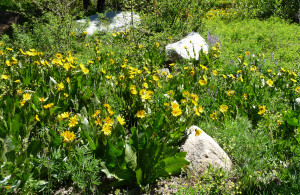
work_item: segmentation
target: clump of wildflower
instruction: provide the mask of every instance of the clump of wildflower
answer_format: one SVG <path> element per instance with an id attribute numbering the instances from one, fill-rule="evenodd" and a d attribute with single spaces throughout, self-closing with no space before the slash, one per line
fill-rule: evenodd
<path id="1" fill-rule="evenodd" d="M 176 116 L 180 116 L 182 114 L 182 110 L 179 108 L 179 104 L 176 102 L 171 102 L 172 111 L 172 115 L 178 117 Z"/>
<path id="2" fill-rule="evenodd" d="M 63 131 L 61 134 L 61 135 L 63 138 L 63 142 L 73 142 L 71 141 L 75 140 L 76 136 L 75 136 L 74 132 L 68 131 Z"/>

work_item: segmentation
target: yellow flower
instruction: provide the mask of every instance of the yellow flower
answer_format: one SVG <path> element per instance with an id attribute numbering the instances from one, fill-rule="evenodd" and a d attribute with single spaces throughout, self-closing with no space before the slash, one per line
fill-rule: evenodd
<path id="1" fill-rule="evenodd" d="M 143 48 L 143 45 L 140 45 L 137 47 L 142 48 Z"/>
<path id="2" fill-rule="evenodd" d="M 156 43 L 156 47 L 159 47 L 159 43 L 157 41 Z"/>
<path id="3" fill-rule="evenodd" d="M 110 80 L 110 79 L 113 77 L 108 75 L 107 74 L 106 79 Z"/>
<path id="4" fill-rule="evenodd" d="M 221 105 L 220 107 L 220 111 L 223 113 L 227 112 L 228 108 L 228 106 L 226 105 Z"/>
<path id="5" fill-rule="evenodd" d="M 148 91 L 144 89 L 140 90 L 140 93 L 139 93 L 141 97 L 141 99 L 146 100 L 150 99 L 151 97 L 152 91 Z"/>
<path id="6" fill-rule="evenodd" d="M 75 127 L 78 123 L 77 115 L 75 115 L 69 119 L 69 123 L 68 126 L 71 127 Z"/>
<path id="7" fill-rule="evenodd" d="M 168 65 L 171 67 L 175 66 L 175 63 L 172 63 Z"/>
<path id="8" fill-rule="evenodd" d="M 64 93 L 65 98 L 68 98 L 70 96 L 66 93 Z"/>
<path id="9" fill-rule="evenodd" d="M 179 116 L 183 113 L 182 112 L 180 108 L 177 108 L 172 110 L 172 115 L 175 116 Z"/>
<path id="10" fill-rule="evenodd" d="M 282 121 L 278 120 L 277 119 L 277 124 L 280 125 L 282 124 Z"/>
<path id="11" fill-rule="evenodd" d="M 243 99 L 246 100 L 248 99 L 248 97 L 246 93 L 243 94 Z"/>
<path id="12" fill-rule="evenodd" d="M 117 119 L 119 123 L 123 126 L 125 123 L 126 125 L 125 119 L 120 115 L 118 115 Z"/>
<path id="13" fill-rule="evenodd" d="M 258 114 L 261 115 L 265 113 L 266 111 L 266 106 L 259 106 L 259 110 Z"/>
<path id="14" fill-rule="evenodd" d="M 102 120 L 98 118 L 94 121 L 97 126 L 101 126 L 102 124 Z"/>
<path id="15" fill-rule="evenodd" d="M 101 72 L 104 74 L 106 74 L 106 71 L 102 68 L 101 67 Z"/>
<path id="16" fill-rule="evenodd" d="M 94 114 L 91 116 L 94 118 L 100 114 L 102 112 L 100 110 L 96 110 Z"/>
<path id="17" fill-rule="evenodd" d="M 168 75 L 167 76 L 168 79 L 170 79 L 174 77 L 170 74 Z"/>
<path id="18" fill-rule="evenodd" d="M 226 92 L 228 96 L 233 96 L 235 93 L 235 91 L 231 90 L 230 90 Z"/>
<path id="19" fill-rule="evenodd" d="M 40 121 L 38 114 L 37 116 L 36 114 L 35 119 L 36 121 Z"/>
<path id="20" fill-rule="evenodd" d="M 5 64 L 8 66 L 11 66 L 12 65 L 9 60 L 6 60 Z"/>
<path id="21" fill-rule="evenodd" d="M 124 74 L 123 76 L 122 74 L 119 78 L 121 79 L 119 80 L 124 80 L 125 78 Z"/>
<path id="22" fill-rule="evenodd" d="M 298 81 L 296 80 L 292 78 L 291 77 L 291 81 L 295 83 Z"/>
<path id="23" fill-rule="evenodd" d="M 61 115 L 63 119 L 65 119 L 69 118 L 70 114 L 69 112 L 63 112 Z"/>
<path id="24" fill-rule="evenodd" d="M 270 79 L 268 79 L 267 83 L 270 87 L 273 86 L 273 81 Z"/>
<path id="25" fill-rule="evenodd" d="M 144 118 L 145 116 L 145 111 L 143 110 L 139 110 L 136 115 L 138 118 Z"/>
<path id="26" fill-rule="evenodd" d="M 21 107 L 23 107 L 25 105 L 26 101 L 24 100 L 20 102 Z"/>
<path id="27" fill-rule="evenodd" d="M 246 51 L 245 53 L 248 57 L 250 55 L 250 51 Z"/>
<path id="28" fill-rule="evenodd" d="M 74 140 L 75 140 L 76 136 L 75 136 L 74 132 L 68 131 L 63 131 L 61 134 L 61 135 L 63 138 L 63 142 L 70 142 Z"/>
<path id="29" fill-rule="evenodd" d="M 105 123 L 112 126 L 114 123 L 114 122 L 110 117 L 106 117 L 104 120 Z"/>
<path id="30" fill-rule="evenodd" d="M 216 76 L 217 76 L 218 72 L 215 70 L 213 70 L 213 75 Z"/>
<path id="31" fill-rule="evenodd" d="M 201 135 L 202 131 L 199 129 L 198 128 L 195 132 L 195 136 L 197 136 Z"/>
<path id="32" fill-rule="evenodd" d="M 24 93 L 23 96 L 23 101 L 27 101 L 31 99 L 31 94 L 27 93 Z"/>
<path id="33" fill-rule="evenodd" d="M 61 58 L 62 56 L 62 54 L 58 53 L 56 55 L 57 58 Z"/>
<path id="34" fill-rule="evenodd" d="M 85 68 L 81 70 L 83 71 L 82 72 L 86 75 L 89 73 L 89 69 Z"/>
<path id="35" fill-rule="evenodd" d="M 131 85 L 130 88 L 132 94 L 135 95 L 138 93 L 136 89 L 135 85 Z"/>
<path id="36" fill-rule="evenodd" d="M 216 118 L 217 120 L 217 111 L 214 111 L 211 115 L 210 113 L 210 117 L 215 120 Z"/>
<path id="37" fill-rule="evenodd" d="M 57 89 L 59 91 L 63 90 L 64 88 L 64 84 L 62 82 L 58 84 Z"/>
<path id="38" fill-rule="evenodd" d="M 205 66 L 203 65 L 200 65 L 201 68 L 206 71 L 207 70 L 209 69 Z"/>
<path id="39" fill-rule="evenodd" d="M 68 76 L 66 79 L 67 84 L 68 83 L 70 83 L 70 78 Z"/>
<path id="40" fill-rule="evenodd" d="M 200 85 L 202 85 L 202 86 L 207 84 L 207 77 L 206 79 L 205 75 L 203 75 L 203 79 L 199 80 Z"/>
<path id="41" fill-rule="evenodd" d="M 294 90 L 298 93 L 300 93 L 300 87 L 298 87 Z"/>
<path id="42" fill-rule="evenodd" d="M 7 75 L 3 75 L 2 74 L 1 79 L 6 80 L 10 77 Z"/>
<path id="43" fill-rule="evenodd" d="M 110 116 L 112 116 L 115 112 L 109 108 L 108 110 L 107 110 Z"/>
<path id="44" fill-rule="evenodd" d="M 152 77 L 154 81 L 158 81 L 159 80 L 158 76 L 154 75 Z"/>
<path id="45" fill-rule="evenodd" d="M 252 66 L 250 69 L 252 71 L 256 71 L 257 69 L 257 67 L 253 65 Z"/>
<path id="46" fill-rule="evenodd" d="M 22 81 L 18 80 L 13 81 L 16 83 L 20 83 Z"/>
<path id="47" fill-rule="evenodd" d="M 201 105 L 197 108 L 193 110 L 195 110 L 195 114 L 198 116 L 200 116 L 200 114 L 204 112 L 203 109 L 203 107 Z"/>
<path id="48" fill-rule="evenodd" d="M 102 131 L 104 134 L 105 135 L 111 135 L 111 125 L 107 124 L 104 124 L 102 130 Z"/>
<path id="49" fill-rule="evenodd" d="M 44 96 L 43 98 L 42 96 L 40 99 L 39 97 L 39 102 L 44 102 L 45 100 Z"/>
<path id="50" fill-rule="evenodd" d="M 43 106 L 45 110 L 46 109 L 50 108 L 55 105 L 54 104 L 54 103 L 50 103 L 48 104 Z"/>

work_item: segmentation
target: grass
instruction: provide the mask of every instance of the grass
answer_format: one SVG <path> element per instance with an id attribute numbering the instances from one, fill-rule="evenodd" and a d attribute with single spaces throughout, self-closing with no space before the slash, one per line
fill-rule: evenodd
<path id="1" fill-rule="evenodd" d="M 299 95 L 299 24 L 289 23 L 277 17 L 265 19 L 240 19 L 242 15 L 229 1 L 211 2 L 198 11 L 199 3 L 186 1 L 176 6 L 161 0 L 159 8 L 149 7 L 155 12 L 142 15 L 142 24 L 138 29 L 115 33 L 98 33 L 91 37 L 68 27 L 75 16 L 68 15 L 66 21 L 51 12 L 30 24 L 15 26 L 13 36 L 1 36 L 0 55 L 0 103 L 1 107 L 0 140 L 0 189 L 6 193 L 56 193 L 63 187 L 73 187 L 73 193 L 155 193 L 200 194 L 297 194 L 300 188 L 299 177 L 300 110 L 295 100 Z M 216 140 L 233 161 L 233 169 L 228 173 L 212 167 L 205 172 L 183 168 L 187 163 L 178 148 L 184 139 L 184 129 L 192 124 L 199 126 Z M 201 54 L 200 61 L 182 59 L 171 66 L 164 54 L 165 45 L 179 40 L 193 30 L 198 31 L 211 45 L 207 55 Z M 160 76 L 157 71 L 165 67 L 170 67 L 171 76 Z M 185 6 L 190 15 L 184 18 L 181 6 Z M 67 8 L 56 5 L 58 12 L 66 13 Z M 176 18 L 170 26 L 173 17 L 162 18 L 168 13 Z M 225 111 L 220 109 L 221 104 L 228 106 Z"/>

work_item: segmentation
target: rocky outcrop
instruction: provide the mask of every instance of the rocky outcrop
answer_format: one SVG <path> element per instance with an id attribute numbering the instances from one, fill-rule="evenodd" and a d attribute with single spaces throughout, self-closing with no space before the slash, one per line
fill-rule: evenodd
<path id="1" fill-rule="evenodd" d="M 77 20 L 76 22 L 84 24 L 88 21 L 88 26 L 85 31 L 90 35 L 97 31 L 118 32 L 125 31 L 132 26 L 132 20 L 133 22 L 133 26 L 137 26 L 140 22 L 140 18 L 138 14 L 134 13 L 131 16 L 131 12 L 122 12 L 118 11 L 120 12 L 107 12 L 104 18 L 99 18 L 98 14 L 92 15 L 90 16 L 85 19 Z"/>
<path id="2" fill-rule="evenodd" d="M 210 165 L 217 168 L 222 168 L 227 171 L 231 170 L 232 162 L 228 156 L 221 147 L 217 144 L 215 140 L 198 127 L 197 126 L 193 126 L 186 130 L 188 137 L 185 142 L 182 146 L 182 151 L 187 152 L 186 159 L 191 162 L 192 167 L 198 170 L 204 170 Z"/>
<path id="3" fill-rule="evenodd" d="M 0 35 L 3 34 L 8 31 L 11 27 L 13 23 L 17 23 L 19 19 L 19 15 L 18 13 L 3 11 L 0 10 Z"/>
<path id="4" fill-rule="evenodd" d="M 202 49 L 202 52 L 208 52 L 208 46 L 204 39 L 199 35 L 201 34 L 194 32 L 189 33 L 186 37 L 179 41 L 171 44 L 168 44 L 165 49 L 166 49 L 166 53 L 168 58 L 172 61 L 176 61 L 176 60 L 184 58 L 185 59 L 189 59 L 193 58 L 197 60 L 199 59 L 199 53 Z"/>

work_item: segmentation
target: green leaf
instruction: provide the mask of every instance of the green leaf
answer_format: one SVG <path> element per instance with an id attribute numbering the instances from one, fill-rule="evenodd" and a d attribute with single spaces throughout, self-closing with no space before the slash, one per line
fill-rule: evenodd
<path id="1" fill-rule="evenodd" d="M 289 118 L 287 119 L 287 123 L 292 126 L 298 126 L 298 120 L 297 119 L 293 117 L 294 118 Z"/>
<path id="2" fill-rule="evenodd" d="M 181 169 L 185 166 L 183 165 L 187 165 L 190 163 L 185 159 L 186 153 L 184 152 L 180 152 L 175 155 L 176 156 L 168 157 L 160 161 L 158 166 L 157 173 L 157 177 L 162 177 L 176 174 L 180 173 Z"/>
<path id="3" fill-rule="evenodd" d="M 16 114 L 12 121 L 11 128 L 12 139 L 15 144 L 19 142 L 19 138 L 18 140 L 20 134 L 20 130 L 22 126 L 21 119 L 19 115 L 17 114 Z"/>
<path id="4" fill-rule="evenodd" d="M 52 140 L 51 145 L 54 147 L 56 147 L 62 144 L 62 140 L 60 136 L 57 136 L 53 130 L 51 130 L 49 131 L 52 136 Z"/>
<path id="5" fill-rule="evenodd" d="M 134 172 L 137 166 L 137 159 L 136 152 L 133 151 L 132 147 L 128 144 L 126 144 L 125 147 L 125 159 L 130 169 L 131 168 Z"/>
<path id="6" fill-rule="evenodd" d="M 38 155 L 37 154 L 41 149 L 42 144 L 41 144 L 40 140 L 32 140 L 27 149 L 27 155 L 29 156 L 31 154 L 34 156 Z"/>
<path id="7" fill-rule="evenodd" d="M 142 182 L 142 170 L 140 167 L 136 172 L 136 176 L 137 182 L 140 186 Z"/>
<path id="8" fill-rule="evenodd" d="M 88 133 L 88 132 L 82 130 L 81 133 L 82 136 L 86 139 L 89 144 L 90 149 L 92 150 L 96 150 L 96 146 L 94 142 L 91 138 L 89 134 Z"/>
<path id="9" fill-rule="evenodd" d="M 106 174 L 107 178 L 114 178 L 118 180 L 118 181 L 122 181 L 122 179 L 121 179 L 116 175 L 110 172 L 106 166 L 104 161 L 103 163 L 101 160 L 100 164 L 102 168 L 101 171 Z"/>

